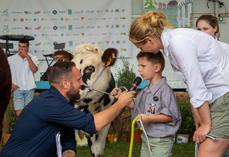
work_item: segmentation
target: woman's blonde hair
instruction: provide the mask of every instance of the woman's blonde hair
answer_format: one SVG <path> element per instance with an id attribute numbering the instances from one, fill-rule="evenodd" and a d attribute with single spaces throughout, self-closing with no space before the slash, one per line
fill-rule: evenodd
<path id="1" fill-rule="evenodd" d="M 171 27 L 171 26 L 168 21 L 166 16 L 162 13 L 157 12 L 153 11 L 150 11 L 138 17 L 132 22 L 129 33 L 129 38 L 133 43 L 137 43 L 144 42 L 144 39 L 148 36 L 152 36 L 157 38 L 160 39 L 162 32 L 163 31 L 165 27 Z"/>

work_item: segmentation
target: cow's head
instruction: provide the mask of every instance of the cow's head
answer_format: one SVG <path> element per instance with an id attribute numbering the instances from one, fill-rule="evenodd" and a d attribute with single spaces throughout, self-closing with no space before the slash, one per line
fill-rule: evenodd
<path id="1" fill-rule="evenodd" d="M 102 93 L 92 90 L 88 89 L 95 89 L 99 91 L 104 91 L 104 92 L 109 88 L 112 77 L 111 71 L 110 68 L 115 62 L 117 57 L 117 50 L 113 48 L 106 49 L 104 52 L 98 47 L 94 45 L 90 44 L 83 44 L 78 46 L 77 46 L 74 51 L 74 55 L 73 62 L 75 62 L 76 66 L 81 72 L 82 78 L 85 85 L 89 87 L 89 88 L 84 88 L 80 91 L 81 98 L 83 98 L 83 102 L 86 103 L 96 103 L 103 95 Z"/>

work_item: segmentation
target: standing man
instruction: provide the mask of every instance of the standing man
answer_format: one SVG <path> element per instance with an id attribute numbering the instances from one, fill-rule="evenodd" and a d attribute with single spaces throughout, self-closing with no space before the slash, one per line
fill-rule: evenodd
<path id="1" fill-rule="evenodd" d="M 55 152 L 62 153 L 64 157 L 75 157 L 76 155 L 75 151 L 76 147 L 75 134 L 74 129 L 82 130 L 90 134 L 92 134 L 99 131 L 111 122 L 114 118 L 118 116 L 122 109 L 132 101 L 135 94 L 135 91 L 125 92 L 121 93 L 116 102 L 110 107 L 93 115 L 90 112 L 86 113 L 74 108 L 73 102 L 80 98 L 79 91 L 83 83 L 80 73 L 73 62 L 58 62 L 49 70 L 48 77 L 49 82 L 52 87 L 35 98 L 25 107 L 17 121 L 14 129 L 12 135 L 0 154 L 0 157 L 25 157 L 29 156 L 36 157 L 55 157 L 57 153 Z M 60 137 L 60 142 L 55 142 L 57 137 Z M 61 143 L 62 149 L 60 147 L 56 148 Z"/>
<path id="2" fill-rule="evenodd" d="M 19 117 L 20 114 L 25 106 L 26 105 L 33 99 L 34 94 L 35 82 L 34 77 L 34 73 L 38 71 L 38 62 L 37 58 L 28 52 L 29 48 L 29 41 L 25 39 L 20 39 L 19 42 L 18 53 L 8 58 L 9 63 L 11 71 L 12 79 L 13 100 L 14 106 L 16 112 L 16 116 Z"/>

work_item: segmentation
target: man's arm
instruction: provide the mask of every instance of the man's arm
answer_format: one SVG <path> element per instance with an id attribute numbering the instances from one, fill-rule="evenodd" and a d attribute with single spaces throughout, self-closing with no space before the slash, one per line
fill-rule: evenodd
<path id="1" fill-rule="evenodd" d="M 61 143 L 63 150 L 63 157 L 75 157 L 76 155 L 75 151 L 76 147 L 75 132 L 75 130 L 67 127 L 64 127 L 62 132 L 61 133 L 62 137 L 61 135 Z"/>
<path id="2" fill-rule="evenodd" d="M 129 92 L 125 92 L 121 93 L 116 102 L 110 107 L 105 110 L 102 111 L 95 114 L 94 117 L 94 121 L 96 130 L 99 131 L 112 121 L 114 118 L 118 116 L 118 115 L 125 106 L 126 106 L 132 101 L 135 94 L 134 90 Z"/>
<path id="3" fill-rule="evenodd" d="M 38 67 L 36 65 L 33 61 L 31 57 L 29 55 L 28 53 L 26 57 L 30 68 L 33 73 L 37 72 L 38 71 Z"/>

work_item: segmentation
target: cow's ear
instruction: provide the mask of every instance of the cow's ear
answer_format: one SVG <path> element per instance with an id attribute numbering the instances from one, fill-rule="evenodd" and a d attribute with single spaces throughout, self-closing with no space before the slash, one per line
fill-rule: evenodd
<path id="1" fill-rule="evenodd" d="M 111 66 L 114 64 L 117 59 L 118 52 L 117 49 L 113 48 L 109 48 L 105 50 L 102 56 L 102 61 L 106 67 Z"/>

